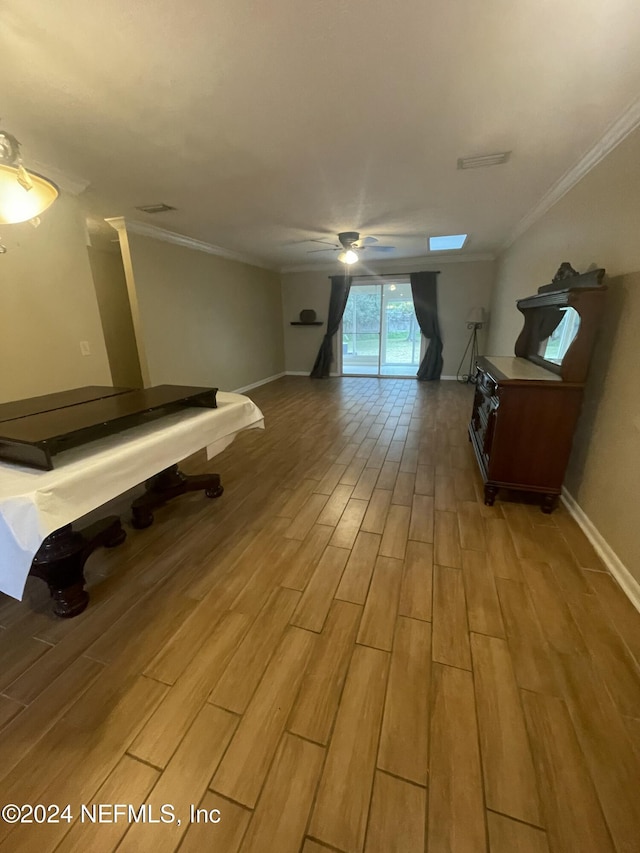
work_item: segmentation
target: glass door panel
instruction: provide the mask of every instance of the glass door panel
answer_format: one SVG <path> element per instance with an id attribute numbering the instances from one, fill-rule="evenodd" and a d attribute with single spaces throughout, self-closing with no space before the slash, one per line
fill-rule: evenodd
<path id="1" fill-rule="evenodd" d="M 351 288 L 342 321 L 342 362 L 343 374 L 360 375 L 379 375 L 380 363 L 381 285 L 356 285 Z"/>
<path id="2" fill-rule="evenodd" d="M 410 285 L 408 282 L 393 282 L 382 285 L 382 330 L 380 368 L 380 376 L 415 376 L 420 362 L 421 338 L 420 330 L 416 319 Z"/>

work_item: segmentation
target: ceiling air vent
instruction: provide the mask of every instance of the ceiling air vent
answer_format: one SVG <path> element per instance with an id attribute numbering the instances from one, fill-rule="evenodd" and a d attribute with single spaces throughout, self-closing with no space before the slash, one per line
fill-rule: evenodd
<path id="1" fill-rule="evenodd" d="M 504 164 L 508 161 L 511 152 L 503 152 L 493 154 L 467 157 L 458 159 L 457 164 L 457 169 L 465 169 L 480 168 Z"/>
<path id="2" fill-rule="evenodd" d="M 172 206 L 162 203 L 153 204 L 140 206 L 136 207 L 136 209 L 146 213 L 152 214 L 156 214 L 176 210 L 176 208 Z"/>

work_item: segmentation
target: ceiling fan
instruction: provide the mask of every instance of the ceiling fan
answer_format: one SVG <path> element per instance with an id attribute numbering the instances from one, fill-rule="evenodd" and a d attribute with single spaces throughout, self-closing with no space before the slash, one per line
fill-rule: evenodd
<path id="1" fill-rule="evenodd" d="M 355 263 L 359 260 L 359 252 L 366 250 L 367 251 L 387 252 L 395 250 L 395 246 L 378 245 L 378 239 L 372 236 L 360 237 L 359 233 L 354 231 L 340 232 L 337 236 L 339 242 L 337 244 L 325 240 L 317 239 L 312 239 L 308 242 L 324 243 L 332 248 L 311 250 L 307 253 L 312 253 L 332 251 L 339 251 L 338 260 L 348 265 Z"/>

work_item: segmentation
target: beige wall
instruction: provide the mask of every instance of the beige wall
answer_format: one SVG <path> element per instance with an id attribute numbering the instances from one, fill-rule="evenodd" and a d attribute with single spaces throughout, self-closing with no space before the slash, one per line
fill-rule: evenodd
<path id="1" fill-rule="evenodd" d="M 489 349 L 493 355 L 510 354 L 522 323 L 514 300 L 535 292 L 538 286 L 548 283 L 562 261 L 568 261 L 581 273 L 593 264 L 606 268 L 610 290 L 566 481 L 567 488 L 624 565 L 640 580 L 640 532 L 638 528 L 638 508 L 640 504 L 640 397 L 636 381 L 640 373 L 640 198 L 640 129 L 615 149 L 505 252 L 501 260 L 493 302 Z"/>
<path id="2" fill-rule="evenodd" d="M 119 250 L 111 252 L 89 247 L 88 251 L 111 373 L 114 385 L 124 387 L 142 387 L 142 380 L 122 259 Z"/>
<path id="3" fill-rule="evenodd" d="M 282 333 L 282 308 L 278 275 L 270 271 L 182 246 L 129 232 L 127 236 L 130 256 L 130 269 L 125 256 L 125 269 L 129 278 L 133 277 L 134 298 L 137 304 L 132 307 L 143 377 L 147 386 L 167 383 L 215 386 L 225 390 L 241 388 L 278 374 L 284 371 L 284 351 Z M 129 281 L 130 296 L 133 283 Z"/>
<path id="4" fill-rule="evenodd" d="M 288 273 L 281 275 L 285 358 L 285 371 L 309 373 L 313 366 L 323 337 L 326 332 L 326 324 L 330 292 L 328 272 L 314 272 Z M 318 320 L 324 321 L 322 326 L 299 327 L 289 325 L 293 321 L 298 321 L 302 309 L 314 309 Z M 336 369 L 335 362 L 332 366 L 332 372 Z"/>
<path id="5" fill-rule="evenodd" d="M 391 264 L 368 264 L 368 270 L 382 274 L 385 270 L 402 273 L 426 269 L 441 269 L 438 279 L 438 308 L 441 331 L 444 343 L 443 356 L 444 361 L 443 376 L 455 376 L 470 335 L 466 327 L 466 318 L 471 308 L 479 305 L 488 310 L 495 274 L 495 263 L 491 261 L 435 264 L 432 258 L 427 260 L 396 261 Z M 329 272 L 313 272 L 287 273 L 281 275 L 284 322 L 286 371 L 310 373 L 325 331 L 330 292 Z M 325 326 L 308 328 L 291 326 L 290 322 L 299 319 L 300 309 L 313 308 L 319 318 L 325 321 Z M 483 332 L 480 333 L 480 350 L 484 345 Z M 331 371 L 338 370 L 335 361 Z"/>
<path id="6" fill-rule="evenodd" d="M 1 233 L 2 241 L 9 251 L 0 258 L 0 403 L 92 384 L 111 385 L 112 381 L 86 247 L 85 231 L 76 200 L 63 194 L 43 216 L 40 227 L 34 230 L 30 224 L 4 226 Z M 80 350 L 80 340 L 89 342 L 91 354 L 83 357 Z"/>

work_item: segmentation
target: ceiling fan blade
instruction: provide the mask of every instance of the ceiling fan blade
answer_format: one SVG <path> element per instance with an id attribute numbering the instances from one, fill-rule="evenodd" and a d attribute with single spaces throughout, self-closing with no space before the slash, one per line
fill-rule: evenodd
<path id="1" fill-rule="evenodd" d="M 307 253 L 319 253 L 321 252 L 326 253 L 331 251 L 332 252 L 338 251 L 341 247 L 331 247 L 324 249 L 308 250 Z"/>
<path id="2" fill-rule="evenodd" d="M 316 238 L 306 238 L 301 240 L 290 241 L 282 245 L 285 246 L 293 246 L 302 245 L 306 243 L 317 243 L 329 245 L 333 247 L 337 247 L 339 245 L 333 240 L 327 240 Z"/>
<path id="3" fill-rule="evenodd" d="M 397 248 L 394 246 L 390 246 L 386 245 L 384 246 L 372 245 L 361 247 L 363 250 L 372 251 L 386 252 L 395 250 Z"/>
<path id="4" fill-rule="evenodd" d="M 371 236 L 364 236 L 359 239 L 358 242 L 361 247 L 369 246 L 378 243 L 378 238 Z"/>

